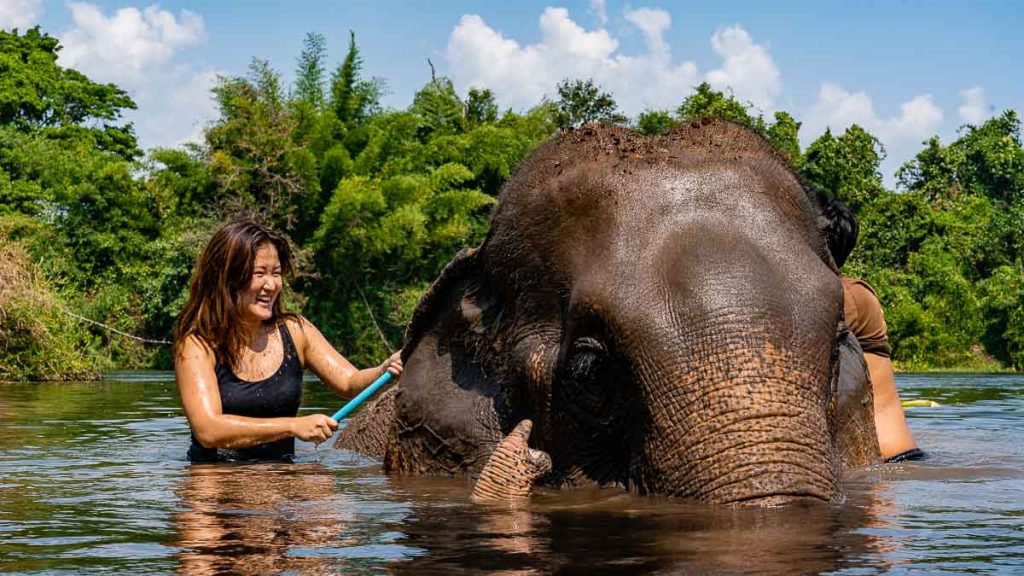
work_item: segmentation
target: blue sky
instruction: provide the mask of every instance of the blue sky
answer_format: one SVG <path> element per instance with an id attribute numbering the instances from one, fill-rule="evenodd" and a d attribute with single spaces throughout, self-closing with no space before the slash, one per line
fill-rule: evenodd
<path id="1" fill-rule="evenodd" d="M 343 55 L 349 29 L 355 32 L 365 63 L 364 74 L 383 78 L 390 89 L 384 104 L 404 108 L 429 77 L 428 58 L 464 92 L 470 85 L 490 87 L 503 105 L 521 109 L 554 92 L 556 82 L 565 77 L 592 77 L 613 94 L 630 116 L 648 108 L 675 108 L 695 84 L 706 80 L 767 111 L 786 110 L 805 123 L 800 133 L 806 145 L 828 127 L 840 131 L 855 121 L 881 138 L 890 155 L 882 169 L 890 186 L 894 169 L 920 149 L 920 141 L 935 133 L 948 142 L 964 122 L 976 123 L 1006 108 L 1024 111 L 1024 76 L 1021 72 L 1023 8 L 1015 2 L 868 1 L 820 2 L 627 2 L 588 0 L 565 2 L 291 1 L 252 0 L 136 2 L 122 1 L 0 0 L 0 28 L 38 24 L 67 45 L 61 60 L 102 81 L 115 82 L 129 89 L 141 107 L 132 117 L 144 146 L 173 145 L 195 137 L 216 112 L 206 93 L 218 74 L 244 74 L 251 57 L 265 58 L 290 81 L 305 32 L 320 32 L 328 38 L 332 67 Z"/>

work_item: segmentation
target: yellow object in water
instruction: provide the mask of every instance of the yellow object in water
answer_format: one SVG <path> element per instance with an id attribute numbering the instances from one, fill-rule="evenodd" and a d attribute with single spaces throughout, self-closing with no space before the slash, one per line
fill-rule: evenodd
<path id="1" fill-rule="evenodd" d="M 933 408 L 940 407 L 940 404 L 936 402 L 931 400 L 921 399 L 915 399 L 913 400 L 906 400 L 901 402 L 901 406 L 905 408 L 912 407 L 922 407 Z"/>

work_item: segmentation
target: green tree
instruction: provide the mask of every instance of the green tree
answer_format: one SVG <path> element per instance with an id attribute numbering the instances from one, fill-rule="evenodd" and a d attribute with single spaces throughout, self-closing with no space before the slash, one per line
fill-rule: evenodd
<path id="1" fill-rule="evenodd" d="M 931 209 L 921 195 L 885 193 L 874 198 L 871 204 L 863 208 L 857 215 L 860 226 L 860 233 L 857 245 L 845 270 L 853 275 L 870 275 L 869 271 L 905 268 L 911 254 L 919 250 L 925 240 L 937 232 Z"/>
<path id="2" fill-rule="evenodd" d="M 162 218 L 177 218 L 200 217 L 206 214 L 224 218 L 222 202 L 216 180 L 211 169 L 209 158 L 201 147 L 195 145 L 176 149 L 154 149 L 149 154 L 145 184 L 149 190 L 149 196 L 153 198 L 157 214 Z"/>
<path id="3" fill-rule="evenodd" d="M 346 148 L 340 144 L 336 144 L 323 155 L 320 162 L 320 187 L 322 198 L 320 205 L 326 205 L 341 179 L 353 173 L 353 162 Z"/>
<path id="4" fill-rule="evenodd" d="M 311 152 L 295 140 L 296 120 L 284 97 L 279 76 L 265 61 L 253 60 L 247 77 L 225 78 L 214 88 L 221 116 L 205 133 L 210 152 L 211 171 L 218 185 L 218 198 L 225 213 L 250 212 L 260 216 L 273 226 L 287 232 L 303 232 L 298 227 L 298 213 L 316 209 L 314 200 L 319 198 L 319 178 L 316 161 Z"/>
<path id="5" fill-rule="evenodd" d="M 879 140 L 857 125 L 851 125 L 838 139 L 828 130 L 808 147 L 801 163 L 801 173 L 811 184 L 844 202 L 856 212 L 872 199 L 884 193 L 879 167 L 886 154 Z"/>
<path id="6" fill-rule="evenodd" d="M 937 137 L 930 138 L 924 149 L 897 171 L 899 185 L 909 194 L 919 194 L 930 203 L 940 227 L 936 234 L 947 239 L 949 253 L 959 258 L 963 274 L 973 282 L 973 293 L 980 303 L 976 320 L 984 324 L 978 337 L 987 352 L 1006 365 L 1020 369 L 1024 366 L 1024 217 L 1024 150 L 1021 146 L 1020 124 L 1014 111 L 1007 111 L 978 126 L 964 126 L 959 137 L 947 146 L 942 146 Z"/>
<path id="7" fill-rule="evenodd" d="M 662 110 L 649 110 L 641 113 L 638 117 L 636 123 L 637 130 L 642 133 L 650 135 L 667 133 L 677 122 L 673 118 L 670 112 Z"/>
<path id="8" fill-rule="evenodd" d="M 939 211 L 955 210 L 966 201 L 962 197 L 985 198 L 992 203 L 993 217 L 985 221 L 986 231 L 978 235 L 974 252 L 982 256 L 977 258 L 979 277 L 985 276 L 998 266 L 1015 263 L 1024 253 L 1024 227 L 1020 224 L 1024 215 L 1024 149 L 1021 145 L 1020 124 L 1014 111 L 1008 111 L 977 126 L 966 126 L 961 136 L 947 146 L 942 146 L 937 137 L 931 138 L 924 149 L 897 171 L 899 186 L 904 190 L 921 194 Z"/>
<path id="9" fill-rule="evenodd" d="M 367 143 L 360 153 L 353 160 L 353 174 L 365 176 L 381 175 L 387 176 L 412 172 L 423 168 L 421 157 L 423 144 L 418 137 L 422 134 L 429 134 L 429 130 L 424 130 L 422 126 L 423 120 L 419 115 L 409 111 L 389 111 L 371 117 L 366 124 Z"/>
<path id="10" fill-rule="evenodd" d="M 470 88 L 465 104 L 466 118 L 471 127 L 487 124 L 495 123 L 498 118 L 498 107 L 495 101 L 493 93 L 490 89 L 484 89 Z"/>
<path id="11" fill-rule="evenodd" d="M 410 112 L 418 115 L 422 119 L 420 138 L 425 138 L 428 134 L 434 136 L 462 133 L 467 129 L 467 106 L 457 94 L 451 81 L 446 78 L 439 78 L 431 81 L 418 92 L 414 97 Z"/>
<path id="12" fill-rule="evenodd" d="M 1024 370 L 1024 267 L 1006 265 L 995 269 L 991 275 L 980 283 L 979 291 L 983 299 L 985 308 L 981 316 L 986 324 L 984 338 L 985 347 L 998 359 L 1017 370 Z"/>
<path id="13" fill-rule="evenodd" d="M 708 83 L 704 82 L 697 87 L 694 93 L 686 97 L 683 102 L 676 110 L 676 114 L 681 122 L 691 122 L 706 118 L 713 118 L 729 120 L 747 126 L 764 135 L 766 131 L 765 124 L 760 114 L 754 115 L 752 105 L 741 103 L 732 96 L 713 89 Z"/>
<path id="14" fill-rule="evenodd" d="M 572 80 L 566 79 L 558 84 L 557 90 L 559 95 L 558 105 L 558 126 L 563 129 L 576 128 L 588 123 L 594 122 L 613 125 L 626 123 L 627 118 L 618 111 L 618 106 L 610 94 L 602 91 L 591 79 L 585 80 Z"/>
<path id="15" fill-rule="evenodd" d="M 353 122 L 360 113 L 360 103 L 357 94 L 357 86 L 362 65 L 362 60 L 355 42 L 355 33 L 351 30 L 348 51 L 341 64 L 333 75 L 331 85 L 331 104 L 338 119 L 343 123 Z"/>
<path id="16" fill-rule="evenodd" d="M 1024 199 L 1024 149 L 1021 144 L 1021 126 L 1015 110 L 1007 110 L 1001 115 L 987 121 L 979 127 L 967 126 L 965 134 L 950 146 L 962 154 L 965 159 L 957 178 L 964 188 L 975 194 L 980 194 L 1007 205 Z"/>
<path id="17" fill-rule="evenodd" d="M 901 166 L 896 173 L 898 188 L 922 194 L 930 203 L 936 204 L 943 200 L 952 200 L 959 196 L 962 190 L 957 178 L 957 172 L 964 159 L 958 152 L 942 146 L 937 135 L 926 141 L 926 147 L 916 155 L 914 159 Z"/>
<path id="18" fill-rule="evenodd" d="M 362 122 L 377 109 L 382 91 L 381 82 L 374 80 L 365 80 L 361 78 L 362 59 L 355 41 L 355 33 L 350 31 L 350 39 L 347 54 L 339 67 L 333 74 L 331 85 L 331 104 L 338 120 L 347 125 L 357 124 Z"/>
<path id="19" fill-rule="evenodd" d="M 168 355 L 71 319 L 69 311 L 145 337 L 166 338 L 182 303 L 196 253 L 219 223 L 237 211 L 255 212 L 290 236 L 299 256 L 299 276 L 288 298 L 357 363 L 376 362 L 400 342 L 404 325 L 421 294 L 457 249 L 480 243 L 486 232 L 490 206 L 524 157 L 559 129 L 590 122 L 623 123 L 614 101 L 590 81 L 561 82 L 558 102 L 544 100 L 524 113 L 500 112 L 489 89 L 470 89 L 463 99 L 447 78 L 433 79 L 417 91 L 409 108 L 384 110 L 378 105 L 383 81 L 362 79 L 362 61 L 352 33 L 346 54 L 324 90 L 325 43 L 320 35 L 307 34 L 292 91 L 286 96 L 277 73 L 257 60 L 245 77 L 223 78 L 215 90 L 221 117 L 207 130 L 204 144 L 154 152 L 139 163 L 130 125 L 121 125 L 121 112 L 134 106 L 119 87 L 92 83 L 79 73 L 56 66 L 57 42 L 37 31 L 0 34 L 0 254 L 10 264 L 0 274 L 0 378 L 58 377 L 90 368 L 168 366 Z M 827 131 L 801 154 L 798 121 L 786 112 L 776 112 L 770 125 L 750 106 L 703 83 L 674 112 L 646 111 L 634 123 L 642 133 L 665 133 L 674 123 L 721 117 L 752 127 L 792 160 L 807 182 L 849 203 L 861 224 L 860 242 L 843 272 L 870 280 L 883 300 L 896 362 L 903 367 L 992 367 L 994 362 L 1024 370 L 1024 161 L 1018 117 L 1011 111 L 963 130 L 948 146 L 933 137 L 899 173 L 900 194 L 885 190 L 878 169 L 885 152 L 873 135 L 854 125 L 839 136 Z"/>
<path id="20" fill-rule="evenodd" d="M 304 46 L 297 63 L 295 90 L 294 98 L 299 101 L 307 103 L 316 110 L 320 109 L 325 104 L 324 83 L 324 76 L 325 72 L 324 63 L 326 55 L 326 40 L 323 35 L 311 32 L 306 35 L 304 42 Z"/>
<path id="21" fill-rule="evenodd" d="M 468 243 L 479 243 L 486 229 L 486 215 L 482 210 L 495 201 L 489 196 L 464 185 L 472 181 L 472 172 L 460 164 L 446 164 L 423 174 L 408 174 L 382 178 L 356 176 L 342 180 L 326 209 L 311 244 L 322 281 L 309 288 L 312 295 L 306 313 L 321 323 L 328 338 L 343 344 L 348 356 L 359 362 L 369 362 L 388 354 L 384 340 L 393 347 L 400 339 L 406 316 L 389 313 L 399 307 L 405 315 L 411 311 L 410 292 L 418 294 L 456 251 Z"/>
<path id="22" fill-rule="evenodd" d="M 947 147 L 942 147 L 937 137 L 930 139 L 925 149 L 897 171 L 898 184 L 904 189 L 921 192 L 933 202 L 953 198 L 962 193 L 982 195 L 1007 205 L 1024 198 L 1024 149 L 1021 144 L 1020 122 L 1015 111 L 1008 110 L 999 116 L 990 119 L 980 126 L 965 126 L 963 135 Z"/>
<path id="23" fill-rule="evenodd" d="M 801 123 L 796 121 L 791 115 L 783 111 L 779 111 L 774 114 L 775 121 L 767 130 L 766 135 L 769 141 L 775 148 L 790 158 L 796 168 L 802 160 L 798 135 Z"/>
<path id="24" fill-rule="evenodd" d="M 60 49 L 58 40 L 41 32 L 37 26 L 20 35 L 16 31 L 10 32 L 0 31 L 0 126 L 8 126 L 21 131 L 38 133 L 50 138 L 65 141 L 90 140 L 98 149 L 115 153 L 124 159 L 132 159 L 140 154 L 131 124 L 119 124 L 123 110 L 136 108 L 135 104 L 125 91 L 114 85 L 94 83 L 78 71 L 61 67 L 56 63 Z"/>

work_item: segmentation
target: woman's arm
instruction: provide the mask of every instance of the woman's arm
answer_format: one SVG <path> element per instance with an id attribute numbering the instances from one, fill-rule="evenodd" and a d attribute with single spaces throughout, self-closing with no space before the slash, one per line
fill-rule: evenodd
<path id="1" fill-rule="evenodd" d="M 207 448 L 245 448 L 293 436 L 305 441 L 320 443 L 330 437 L 337 424 L 333 419 L 321 414 L 289 418 L 255 418 L 223 414 L 221 400 L 214 368 L 215 361 L 213 352 L 194 337 L 190 337 L 182 346 L 180 357 L 175 359 L 175 374 L 185 413 L 192 430 L 200 444 Z"/>
<path id="2" fill-rule="evenodd" d="M 906 421 L 896 386 L 892 365 L 890 359 L 873 353 L 863 353 L 868 367 L 873 390 L 874 402 L 874 415 L 880 450 L 883 460 L 918 447 Z"/>
<path id="3" fill-rule="evenodd" d="M 296 328 L 292 332 L 296 344 L 300 349 L 304 364 L 332 389 L 344 398 L 352 398 L 386 372 L 390 372 L 396 378 L 401 375 L 403 368 L 399 351 L 393 354 L 379 366 L 358 370 L 332 346 L 315 326 L 307 320 L 301 318 L 296 322 L 289 321 L 289 326 Z"/>

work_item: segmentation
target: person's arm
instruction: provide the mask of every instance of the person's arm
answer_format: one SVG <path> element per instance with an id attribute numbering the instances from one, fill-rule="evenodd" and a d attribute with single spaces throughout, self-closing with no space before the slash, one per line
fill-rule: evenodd
<path id="1" fill-rule="evenodd" d="M 175 374 L 185 413 L 194 434 L 202 447 L 235 449 L 249 447 L 293 436 L 305 441 L 319 443 L 325 441 L 337 427 L 337 422 L 325 415 L 317 414 L 302 417 L 256 418 L 224 414 L 214 369 L 215 361 L 213 351 L 204 346 L 195 337 L 190 337 L 183 345 L 180 355 L 175 361 Z"/>
<path id="2" fill-rule="evenodd" d="M 308 368 L 333 390 L 344 398 L 352 398 L 386 372 L 390 372 L 396 378 L 400 377 L 403 367 L 399 352 L 394 353 L 380 365 L 360 370 L 353 365 L 336 350 L 313 324 L 301 317 L 297 322 L 290 322 L 296 329 L 291 333 L 296 334 L 294 339 L 302 354 L 304 366 Z"/>
<path id="3" fill-rule="evenodd" d="M 917 445 L 908 426 L 895 383 L 893 368 L 889 358 L 874 353 L 863 353 L 869 370 L 874 398 L 874 413 L 876 428 L 881 455 L 885 459 L 915 449 Z"/>

